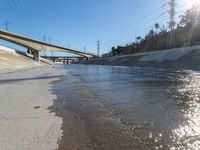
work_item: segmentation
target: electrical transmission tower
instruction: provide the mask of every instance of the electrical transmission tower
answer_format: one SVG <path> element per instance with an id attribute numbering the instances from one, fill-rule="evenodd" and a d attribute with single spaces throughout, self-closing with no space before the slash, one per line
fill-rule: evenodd
<path id="1" fill-rule="evenodd" d="M 97 45 L 97 56 L 100 56 L 100 40 L 98 38 Z"/>
<path id="2" fill-rule="evenodd" d="M 175 0 L 170 0 L 168 3 L 170 7 L 170 10 L 168 11 L 170 16 L 169 25 L 170 33 L 170 37 L 169 41 L 170 43 L 170 47 L 174 47 L 175 43 L 175 36 L 174 32 L 176 23 L 175 22 L 175 18 L 176 10 L 175 12 L 176 7 L 176 3 Z"/>

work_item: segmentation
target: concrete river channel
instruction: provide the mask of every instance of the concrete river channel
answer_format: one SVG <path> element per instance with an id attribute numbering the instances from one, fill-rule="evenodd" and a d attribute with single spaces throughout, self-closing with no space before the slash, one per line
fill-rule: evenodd
<path id="1" fill-rule="evenodd" d="M 105 66 L 85 65 L 54 65 L 50 71 L 57 72 L 56 79 L 50 82 L 50 93 L 56 96 L 53 103 L 48 109 L 58 117 L 62 119 L 62 136 L 58 142 L 58 149 L 81 149 L 113 150 L 152 150 L 162 149 L 167 150 L 200 150 L 200 72 L 192 70 L 179 70 L 172 68 L 158 68 Z M 45 67 L 39 70 L 41 76 L 50 75 Z M 1 84 L 7 84 L 5 80 L 1 80 Z M 40 78 L 40 82 L 47 79 Z M 34 73 L 38 73 L 37 68 Z M 25 82 L 23 80 L 19 82 Z"/>

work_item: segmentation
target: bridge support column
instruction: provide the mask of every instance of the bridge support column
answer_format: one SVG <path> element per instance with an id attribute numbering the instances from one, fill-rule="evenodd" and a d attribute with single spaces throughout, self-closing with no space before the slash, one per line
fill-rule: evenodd
<path id="1" fill-rule="evenodd" d="M 40 62 L 40 51 L 34 50 L 33 51 L 33 59 L 37 61 L 38 62 Z"/>
<path id="2" fill-rule="evenodd" d="M 86 62 L 87 64 L 90 60 L 90 58 L 88 57 L 86 57 Z"/>

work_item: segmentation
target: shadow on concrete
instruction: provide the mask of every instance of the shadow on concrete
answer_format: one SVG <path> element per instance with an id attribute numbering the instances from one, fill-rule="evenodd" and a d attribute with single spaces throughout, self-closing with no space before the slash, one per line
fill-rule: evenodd
<path id="1" fill-rule="evenodd" d="M 38 77 L 26 78 L 22 78 L 10 79 L 6 79 L 0 80 L 0 84 L 10 83 L 15 82 L 25 81 L 34 80 L 40 80 L 47 79 L 60 78 L 64 76 L 62 75 L 58 75 L 54 76 L 46 76 Z"/>

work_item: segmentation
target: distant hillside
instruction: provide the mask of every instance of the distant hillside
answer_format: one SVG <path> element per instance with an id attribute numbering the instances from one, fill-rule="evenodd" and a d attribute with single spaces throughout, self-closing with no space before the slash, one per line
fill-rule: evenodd
<path id="1" fill-rule="evenodd" d="M 0 47 L 0 73 L 4 73 L 12 71 L 24 69 L 38 66 L 42 66 L 40 65 L 42 64 L 38 63 L 30 58 L 24 56 L 16 53 L 15 50 L 1 46 Z"/>

